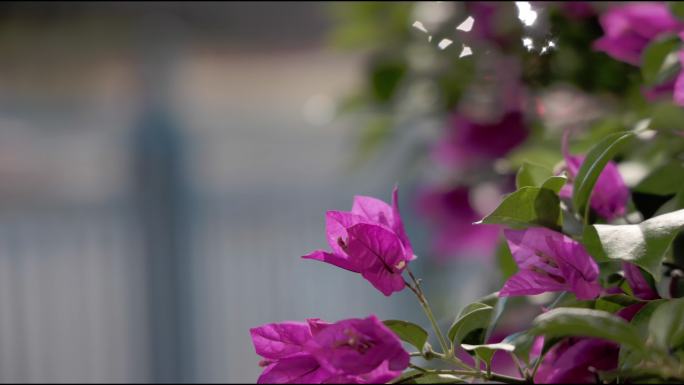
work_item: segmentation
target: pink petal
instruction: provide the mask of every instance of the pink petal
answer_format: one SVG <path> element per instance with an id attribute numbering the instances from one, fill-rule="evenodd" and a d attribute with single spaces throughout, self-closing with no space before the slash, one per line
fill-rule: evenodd
<path id="1" fill-rule="evenodd" d="M 409 256 L 409 260 L 414 260 L 416 256 L 415 256 L 408 237 L 406 233 L 404 228 L 403 221 L 400 214 L 398 204 L 398 186 L 395 186 L 392 192 L 392 212 L 393 222 L 391 227 L 394 231 L 399 237 L 402 243 L 406 250 L 407 255 Z"/>
<path id="2" fill-rule="evenodd" d="M 257 354 L 268 359 L 280 359 L 303 351 L 303 345 L 311 339 L 312 337 L 308 324 L 301 322 L 282 322 L 263 325 L 249 330 Z"/>
<path id="3" fill-rule="evenodd" d="M 311 355 L 305 354 L 306 355 L 295 356 L 282 359 L 266 368 L 257 381 L 258 384 L 319 384 L 327 382 L 334 375 L 320 367 L 319 363 Z"/>
<path id="4" fill-rule="evenodd" d="M 394 221 L 393 214 L 393 209 L 386 203 L 374 197 L 362 196 L 355 196 L 354 199 L 351 213 L 364 218 L 370 223 L 378 223 L 391 228 Z"/>
<path id="5" fill-rule="evenodd" d="M 644 276 L 640 269 L 636 265 L 627 262 L 623 262 L 622 265 L 625 277 L 635 296 L 638 298 L 645 300 L 651 300 L 661 298 L 658 294 L 651 286 Z"/>
<path id="6" fill-rule="evenodd" d="M 332 250 L 335 254 L 344 255 L 348 236 L 346 229 L 356 224 L 367 222 L 366 218 L 348 212 L 336 211 L 328 211 L 326 214 L 326 231 L 328 243 Z"/>
<path id="7" fill-rule="evenodd" d="M 395 272 L 401 272 L 406 265 L 407 261 L 405 250 L 398 236 L 392 231 L 381 226 L 362 223 L 353 226 L 348 229 L 349 239 L 349 244 L 347 250 L 347 254 L 355 266 L 366 269 L 375 266 L 384 266 L 388 271 Z"/>
<path id="8" fill-rule="evenodd" d="M 346 270 L 357 273 L 361 271 L 346 257 L 341 255 L 329 253 L 323 250 L 317 250 L 307 255 L 301 257 L 304 259 L 310 259 L 317 260 L 328 263 Z"/>
<path id="9" fill-rule="evenodd" d="M 680 106 L 684 106 L 684 70 L 682 70 L 676 79 L 674 87 L 673 96 L 674 102 Z M 678 54 L 680 62 L 684 68 L 684 51 L 680 51 Z"/>

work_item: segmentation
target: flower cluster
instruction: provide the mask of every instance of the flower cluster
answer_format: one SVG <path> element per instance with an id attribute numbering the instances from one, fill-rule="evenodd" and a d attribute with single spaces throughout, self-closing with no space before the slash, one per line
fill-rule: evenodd
<path id="1" fill-rule="evenodd" d="M 611 8 L 604 13 L 600 19 L 605 35 L 593 44 L 596 49 L 604 52 L 616 59 L 638 67 L 642 62 L 642 54 L 649 44 L 668 35 L 677 35 L 684 40 L 684 23 L 673 15 L 666 4 L 661 2 L 654 2 L 650 3 L 633 3 Z M 675 102 L 684 106 L 684 70 L 673 80 L 647 91 L 647 95 L 653 97 L 662 94 L 672 94 Z M 677 56 L 680 62 L 684 64 L 684 49 Z"/>
<path id="2" fill-rule="evenodd" d="M 383 383 L 397 377 L 408 365 L 409 357 L 396 336 L 374 316 L 363 319 L 350 319 L 332 323 L 324 322 L 318 319 L 309 319 L 305 322 L 285 322 L 277 324 L 268 324 L 249 330 L 257 353 L 265 359 L 259 364 L 265 368 L 257 383 L 352 383 L 356 384 Z"/>
<path id="3" fill-rule="evenodd" d="M 419 190 L 416 209 L 431 222 L 433 252 L 460 256 L 478 250 L 490 255 L 496 249 L 505 279 L 490 288 L 497 291 L 464 307 L 445 334 L 412 267 L 416 263 L 432 263 L 428 257 L 417 260 L 399 211 L 398 188 L 393 189 L 390 203 L 368 196 L 354 196 L 351 211 L 328 211 L 324 217 L 328 250 L 316 250 L 301 258 L 321 261 L 359 275 L 387 298 L 407 288 L 414 294 L 432 329 L 432 334 L 415 323 L 397 320 L 381 321 L 374 315 L 328 323 L 317 319 L 261 325 L 250 331 L 263 370 L 258 383 L 461 383 L 469 381 L 512 383 L 628 383 L 640 381 L 684 381 L 684 335 L 680 329 L 684 313 L 684 262 L 681 231 L 684 227 L 684 144 L 678 128 L 684 115 L 676 104 L 667 102 L 661 110 L 641 106 L 667 94 L 684 106 L 684 72 L 674 58 L 684 61 L 684 46 L 675 39 L 684 38 L 684 7 L 662 3 L 610 4 L 604 12 L 587 2 L 552 5 L 564 15 L 561 21 L 602 27 L 591 39 L 581 40 L 581 27 L 565 36 L 567 44 L 578 43 L 597 60 L 607 60 L 628 72 L 626 77 L 611 78 L 612 72 L 583 66 L 578 70 L 582 92 L 624 90 L 618 82 L 636 77 L 631 66 L 642 66 L 643 76 L 658 79 L 647 84 L 645 98 L 618 119 L 609 119 L 595 129 L 583 116 L 546 131 L 544 105 L 534 88 L 547 80 L 529 81 L 534 75 L 520 68 L 527 60 L 540 72 L 547 58 L 527 57 L 535 43 L 531 23 L 545 15 L 528 2 L 516 2 L 520 20 L 525 19 L 522 58 L 508 58 L 475 74 L 474 78 L 488 80 L 488 85 L 469 84 L 467 89 L 477 95 L 448 105 L 444 118 L 445 133 L 429 151 L 435 164 L 452 172 L 443 184 Z M 511 42 L 499 20 L 504 5 L 466 4 L 476 23 L 460 30 L 473 30 L 472 43 L 474 48 L 502 48 Z M 494 185 L 495 204 L 488 207 L 481 185 Z M 570 135 L 575 141 L 584 134 L 586 151 L 570 150 Z M 526 148 L 548 146 L 541 156 Z M 552 62 L 561 69 L 572 65 L 572 52 L 567 63 Z M 556 107 L 571 115 L 568 102 Z M 486 264 L 494 261 L 472 253 Z M 540 165 L 526 158 L 546 160 Z M 638 83 L 634 95 L 640 99 Z"/>
<path id="4" fill-rule="evenodd" d="M 303 258 L 323 261 L 361 275 L 386 296 L 404 289 L 406 284 L 401 274 L 411 260 L 416 259 L 405 231 L 398 207 L 397 187 L 394 188 L 392 196 L 392 206 L 374 197 L 355 196 L 351 212 L 333 211 L 326 212 L 326 224 L 327 240 L 332 252 L 317 250 Z"/>

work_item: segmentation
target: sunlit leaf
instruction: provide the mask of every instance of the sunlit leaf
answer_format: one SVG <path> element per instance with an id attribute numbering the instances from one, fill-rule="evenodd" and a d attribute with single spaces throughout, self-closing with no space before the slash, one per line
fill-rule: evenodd
<path id="1" fill-rule="evenodd" d="M 492 359 L 497 350 L 498 351 L 513 352 L 515 349 L 515 345 L 508 343 L 496 343 L 494 344 L 487 344 L 477 345 L 461 344 L 462 348 L 467 351 L 474 351 L 477 356 L 482 360 L 490 367 Z"/>
<path id="2" fill-rule="evenodd" d="M 478 223 L 491 224 L 501 224 L 514 227 L 537 226 L 543 226 L 556 229 L 560 227 L 561 219 L 560 200 L 556 194 L 551 190 L 544 188 L 527 186 L 520 189 L 506 196 L 497 208 Z"/>
<path id="3" fill-rule="evenodd" d="M 651 218 L 639 224 L 629 225 L 600 225 L 587 226 L 583 237 L 585 246 L 595 259 L 600 260 L 610 259 L 626 261 L 634 263 L 645 269 L 658 281 L 660 274 L 659 268 L 671 243 L 684 224 L 684 209 Z"/>

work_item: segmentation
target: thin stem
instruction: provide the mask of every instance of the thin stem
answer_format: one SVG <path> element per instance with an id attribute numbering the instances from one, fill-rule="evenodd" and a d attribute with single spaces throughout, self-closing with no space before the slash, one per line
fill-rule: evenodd
<path id="1" fill-rule="evenodd" d="M 423 368 L 417 365 L 416 365 L 409 363 L 409 367 L 413 369 L 417 370 L 424 373 L 427 373 L 431 370 Z"/>
<path id="2" fill-rule="evenodd" d="M 429 373 L 442 374 L 454 375 L 459 376 L 466 376 L 476 378 L 484 379 L 488 381 L 493 381 L 505 383 L 516 384 L 522 384 L 529 383 L 524 379 L 522 379 L 505 375 L 494 373 L 488 375 L 485 373 L 479 373 L 475 371 L 465 370 L 428 370 Z"/>
<path id="3" fill-rule="evenodd" d="M 428 301 L 424 294 L 424 293 L 420 284 L 420 280 L 415 277 L 408 267 L 407 271 L 413 283 L 413 284 L 405 281 L 405 285 L 415 294 L 419 301 L 439 341 L 443 354 L 433 353 L 436 357 L 450 362 L 465 369 L 471 370 L 472 368 L 463 362 L 455 356 L 453 351 L 441 331 L 432 311 Z"/>
<path id="4" fill-rule="evenodd" d="M 532 382 L 533 382 L 539 368 L 545 356 L 546 355 L 542 353 L 537 359 L 537 360 L 535 363 L 529 378 L 528 379 Z"/>
<path id="5" fill-rule="evenodd" d="M 438 338 L 441 348 L 446 355 L 450 351 L 447 343 L 437 323 L 428 301 L 423 292 L 419 282 L 408 268 L 407 269 L 410 277 L 414 284 L 412 285 L 405 281 L 405 283 L 414 293 L 417 297 Z"/>

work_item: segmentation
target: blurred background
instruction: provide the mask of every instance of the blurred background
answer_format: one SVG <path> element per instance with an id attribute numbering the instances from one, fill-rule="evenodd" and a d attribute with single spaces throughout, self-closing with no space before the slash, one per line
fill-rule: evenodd
<path id="1" fill-rule="evenodd" d="M 536 2 L 533 8 L 511 2 L 489 4 L 441 2 L 410 3 L 230 2 L 1 2 L 0 7 L 0 382 L 254 382 L 261 370 L 249 336 L 249 328 L 266 323 L 317 317 L 331 321 L 377 314 L 380 318 L 405 319 L 425 325 L 417 303 L 407 291 L 386 298 L 360 277 L 325 264 L 298 258 L 325 246 L 324 211 L 350 209 L 354 194 L 369 195 L 388 201 L 393 184 L 400 183 L 400 206 L 418 259 L 413 268 L 422 277 L 440 322 L 447 326 L 464 303 L 499 288 L 500 280 L 516 270 L 496 228 L 471 225 L 494 208 L 502 195 L 514 188 L 515 170 L 527 159 L 552 169 L 561 161 L 560 134 L 566 127 L 584 129 L 572 144 L 573 153 L 586 150 L 596 139 L 627 124 L 617 113 L 639 110 L 645 104 L 639 88 L 639 70 L 588 48 L 602 33 L 596 12 L 606 5 Z M 535 316 L 521 309 L 511 314 L 516 326 Z M 634 166 L 627 183 L 634 184 L 644 171 Z"/>
<path id="2" fill-rule="evenodd" d="M 387 198 L 399 176 L 391 157 L 363 167 L 349 167 L 355 145 L 344 120 L 336 119 L 336 99 L 359 84 L 361 55 L 330 48 L 331 13 L 327 4 L 266 2 L 204 3 L 132 3 L 6 2 L 0 5 L 0 326 L 0 380 L 4 382 L 255 381 L 260 370 L 249 336 L 249 327 L 268 322 L 319 316 L 330 320 L 372 314 L 398 317 L 407 294 L 387 300 L 360 278 L 298 257 L 325 245 L 324 212 L 329 209 L 349 210 L 354 193 Z"/>

